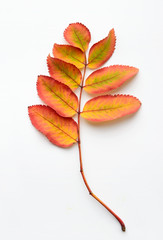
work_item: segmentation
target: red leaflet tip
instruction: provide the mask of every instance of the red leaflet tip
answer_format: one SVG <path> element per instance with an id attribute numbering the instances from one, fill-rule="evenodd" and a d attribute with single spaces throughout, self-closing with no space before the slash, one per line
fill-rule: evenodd
<path id="1" fill-rule="evenodd" d="M 136 75 L 139 71 L 139 69 L 135 67 L 132 69 L 136 69 L 135 70 Z"/>
<path id="2" fill-rule="evenodd" d="M 110 31 L 110 32 L 115 33 L 115 31 L 113 27 Z"/>

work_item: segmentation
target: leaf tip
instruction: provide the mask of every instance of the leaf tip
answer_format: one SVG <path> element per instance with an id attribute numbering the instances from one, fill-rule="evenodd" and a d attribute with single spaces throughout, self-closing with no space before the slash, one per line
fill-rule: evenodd
<path id="1" fill-rule="evenodd" d="M 136 75 L 139 71 L 139 69 L 135 67 L 135 69 Z"/>
<path id="2" fill-rule="evenodd" d="M 110 33 L 115 35 L 115 29 L 113 28 L 109 31 Z M 108 35 L 109 35 L 109 34 L 108 33 Z"/>

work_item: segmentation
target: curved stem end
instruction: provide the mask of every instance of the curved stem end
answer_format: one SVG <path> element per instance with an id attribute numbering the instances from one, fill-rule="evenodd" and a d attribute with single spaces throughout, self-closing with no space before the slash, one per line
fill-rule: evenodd
<path id="1" fill-rule="evenodd" d="M 122 224 L 121 227 L 122 227 L 122 231 L 125 232 L 126 230 L 126 228 L 124 224 Z"/>

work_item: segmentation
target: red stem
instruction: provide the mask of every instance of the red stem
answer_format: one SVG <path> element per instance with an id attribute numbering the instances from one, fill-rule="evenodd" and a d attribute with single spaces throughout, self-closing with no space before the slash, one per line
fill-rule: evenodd
<path id="1" fill-rule="evenodd" d="M 85 56 L 85 62 L 84 71 L 82 79 L 81 86 L 80 86 L 81 88 L 79 97 L 78 112 L 78 144 L 79 154 L 80 166 L 80 170 L 83 180 L 88 191 L 90 195 L 94 198 L 108 210 L 119 222 L 121 226 L 122 230 L 123 231 L 127 230 L 126 229 L 124 222 L 104 203 L 92 192 L 89 186 L 85 177 L 84 170 L 83 172 L 83 167 L 81 151 L 81 147 L 80 132 L 80 116 L 81 104 L 81 100 L 83 88 L 85 76 L 87 63 L 86 58 L 86 53 Z"/>

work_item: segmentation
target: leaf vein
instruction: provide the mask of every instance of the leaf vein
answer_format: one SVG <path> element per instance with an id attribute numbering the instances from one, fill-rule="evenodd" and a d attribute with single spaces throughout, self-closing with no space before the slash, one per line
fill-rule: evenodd
<path id="1" fill-rule="evenodd" d="M 57 65 L 57 68 L 65 73 L 65 75 L 69 77 L 71 79 L 79 86 L 80 86 L 75 79 L 74 79 L 65 71 L 64 70 L 64 69 Z"/>
<path id="2" fill-rule="evenodd" d="M 95 85 L 97 84 L 98 86 L 99 83 L 107 81 L 119 76 L 120 75 L 122 74 L 118 74 L 114 76 L 100 81 L 95 83 L 85 85 L 84 87 Z"/>
<path id="3" fill-rule="evenodd" d="M 54 95 L 55 95 L 59 98 L 66 104 L 76 112 L 77 112 L 71 105 L 62 98 L 54 91 L 53 90 L 53 89 L 49 87 L 46 83 L 45 81 L 44 84 Z"/>
<path id="4" fill-rule="evenodd" d="M 46 118 L 42 115 L 35 111 L 34 112 L 41 117 L 46 121 L 48 122 L 55 127 L 61 131 L 66 135 L 71 138 L 77 142 L 77 140 L 73 138 L 73 137 L 62 129 L 60 128 L 52 122 Z"/>

